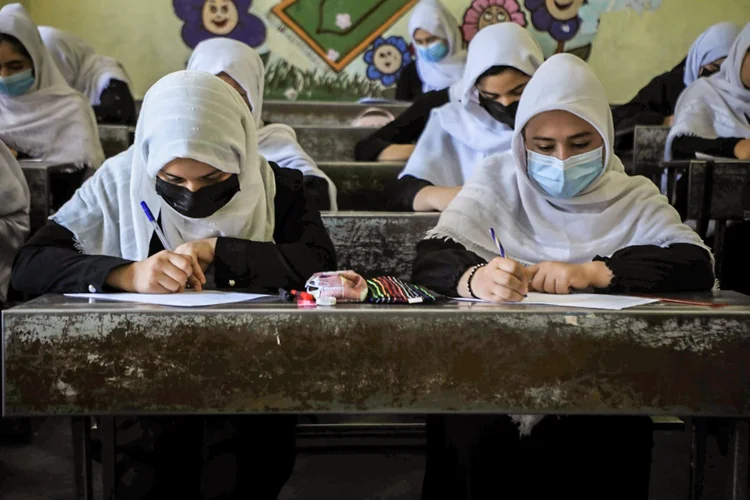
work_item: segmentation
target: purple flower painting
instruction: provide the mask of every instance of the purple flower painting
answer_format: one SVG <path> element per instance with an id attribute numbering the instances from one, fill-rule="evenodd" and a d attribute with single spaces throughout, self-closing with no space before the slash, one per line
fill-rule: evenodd
<path id="1" fill-rule="evenodd" d="M 530 12 L 533 26 L 539 31 L 548 32 L 551 37 L 558 42 L 556 53 L 562 53 L 565 47 L 565 43 L 573 39 L 581 28 L 581 20 L 578 14 L 586 0 L 525 0 L 525 7 Z"/>
<path id="2" fill-rule="evenodd" d="M 185 23 L 182 30 L 182 39 L 189 47 L 193 48 L 200 42 L 210 38 L 219 37 L 226 37 L 243 42 L 252 47 L 259 47 L 266 41 L 266 28 L 263 21 L 249 12 L 253 0 L 173 0 L 173 8 L 176 15 Z"/>

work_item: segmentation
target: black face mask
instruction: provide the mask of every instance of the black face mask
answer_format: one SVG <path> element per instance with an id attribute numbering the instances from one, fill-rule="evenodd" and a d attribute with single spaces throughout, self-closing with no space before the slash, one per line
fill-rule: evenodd
<path id="1" fill-rule="evenodd" d="M 514 102 L 508 106 L 506 106 L 494 100 L 487 98 L 480 94 L 479 99 L 480 104 L 490 115 L 493 118 L 499 122 L 507 125 L 511 128 L 514 128 L 516 114 L 517 112 L 519 101 Z"/>
<path id="2" fill-rule="evenodd" d="M 165 181 L 157 176 L 156 183 L 156 192 L 169 206 L 182 215 L 189 218 L 202 219 L 212 215 L 227 204 L 240 190 L 238 177 L 235 173 L 225 180 L 215 184 L 204 187 L 195 192 L 183 187 Z"/>

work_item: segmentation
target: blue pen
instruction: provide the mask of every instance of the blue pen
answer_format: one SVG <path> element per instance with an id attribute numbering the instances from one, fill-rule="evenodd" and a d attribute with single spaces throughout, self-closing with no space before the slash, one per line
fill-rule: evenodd
<path id="1" fill-rule="evenodd" d="M 495 244 L 498 250 L 501 257 L 505 259 L 506 255 L 503 247 L 496 235 L 494 228 L 490 228 L 490 233 L 491 237 Z"/>
<path id="2" fill-rule="evenodd" d="M 146 217 L 153 227 L 156 234 L 165 249 L 165 250 L 172 251 L 174 250 L 168 242 L 166 238 L 145 201 L 141 201 L 140 205 L 145 213 Z"/>

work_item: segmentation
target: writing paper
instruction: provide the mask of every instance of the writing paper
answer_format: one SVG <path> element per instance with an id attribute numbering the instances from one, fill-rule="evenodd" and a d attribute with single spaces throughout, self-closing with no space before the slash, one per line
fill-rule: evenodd
<path id="1" fill-rule="evenodd" d="M 619 310 L 654 303 L 660 300 L 654 299 L 616 295 L 592 294 L 579 294 L 559 295 L 531 292 L 522 302 L 512 303 L 504 303 L 504 305 L 544 305 L 566 307 L 612 310 Z M 452 300 L 471 302 L 478 302 L 489 303 L 489 302 L 477 299 L 455 298 Z"/>
<path id="2" fill-rule="evenodd" d="M 178 307 L 197 307 L 228 304 L 249 301 L 270 295 L 215 291 L 188 291 L 183 293 L 166 294 L 112 293 L 108 294 L 88 293 L 64 294 L 68 297 L 129 302 Z"/>

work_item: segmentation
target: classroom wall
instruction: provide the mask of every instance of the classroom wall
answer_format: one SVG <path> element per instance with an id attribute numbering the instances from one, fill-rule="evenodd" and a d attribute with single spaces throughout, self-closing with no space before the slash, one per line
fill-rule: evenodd
<path id="1" fill-rule="evenodd" d="M 407 32 L 408 13 L 415 0 L 337 0 L 326 4 L 340 10 L 349 9 L 344 19 L 338 14 L 326 28 L 332 35 L 320 35 L 307 42 L 295 31 L 314 30 L 304 24 L 321 0 L 216 0 L 222 4 L 251 5 L 249 14 L 240 12 L 248 37 L 268 62 L 267 95 L 274 98 L 310 99 L 349 99 L 360 94 L 388 95 L 393 92 L 392 78 L 372 68 L 368 58 L 379 45 L 390 44 L 391 55 L 405 62 L 410 56 L 396 51 L 409 39 Z M 560 48 L 586 57 L 603 82 L 613 103 L 626 102 L 654 76 L 671 68 L 682 59 L 694 38 L 710 24 L 726 19 L 741 23 L 750 22 L 750 0 L 603 0 L 573 0 L 580 9 L 577 36 L 560 46 L 550 33 L 536 27 L 533 17 L 535 0 L 442 0 L 462 24 L 469 10 L 499 12 L 500 6 L 512 11 L 514 3 L 523 16 L 512 19 L 532 30 L 548 56 Z M 88 41 L 99 51 L 117 58 L 123 62 L 133 80 L 136 94 L 141 97 L 149 87 L 164 74 L 183 68 L 191 51 L 188 44 L 201 37 L 193 26 L 183 34 L 184 22 L 177 16 L 180 5 L 187 9 L 201 0 L 24 0 L 37 24 L 55 26 L 75 33 Z M 366 19 L 354 32 L 347 31 L 369 5 L 381 5 L 383 10 L 381 18 Z M 327 43 L 341 50 L 315 52 L 316 42 L 321 46 Z M 383 24 L 389 27 L 380 34 L 377 28 Z M 349 61 L 343 61 L 348 53 L 356 54 Z M 0 5 L 12 2 L 0 0 Z"/>

